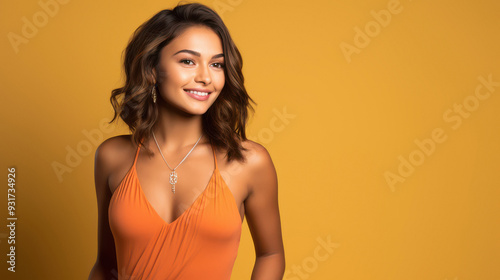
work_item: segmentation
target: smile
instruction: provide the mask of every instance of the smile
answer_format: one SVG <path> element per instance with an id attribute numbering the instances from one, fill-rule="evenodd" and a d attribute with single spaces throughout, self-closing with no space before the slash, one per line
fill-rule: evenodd
<path id="1" fill-rule="evenodd" d="M 189 90 L 184 90 L 187 92 L 200 96 L 206 96 L 210 93 L 197 91 Z"/>
<path id="2" fill-rule="evenodd" d="M 188 96 L 192 97 L 192 98 L 200 101 L 204 101 L 209 99 L 209 95 L 212 93 L 210 91 L 202 89 L 195 90 L 193 89 L 184 89 Z"/>

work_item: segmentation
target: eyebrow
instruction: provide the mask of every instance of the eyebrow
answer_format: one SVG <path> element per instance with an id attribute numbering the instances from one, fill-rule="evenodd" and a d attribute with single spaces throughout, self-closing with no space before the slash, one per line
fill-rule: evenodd
<path id="1" fill-rule="evenodd" d="M 172 55 L 174 56 L 182 52 L 184 52 L 200 57 L 201 55 L 200 53 L 192 50 L 184 49 L 179 51 Z M 224 54 L 222 53 L 221 53 L 214 55 L 212 58 L 212 59 L 222 57 L 224 57 Z"/>

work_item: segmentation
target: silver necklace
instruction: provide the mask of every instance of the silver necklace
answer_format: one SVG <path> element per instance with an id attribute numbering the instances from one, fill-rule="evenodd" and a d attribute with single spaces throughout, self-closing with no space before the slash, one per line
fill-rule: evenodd
<path id="1" fill-rule="evenodd" d="M 174 169 L 170 168 L 170 167 L 165 159 L 154 134 L 154 132 L 152 132 L 154 140 L 164 161 L 167 165 L 170 170 L 172 170 L 172 172 L 170 174 L 169 181 L 172 186 L 172 191 L 175 195 L 175 185 L 177 182 L 178 176 L 175 170 L 189 155 L 193 150 L 196 146 L 200 140 L 203 134 L 200 137 L 192 148 L 184 158 Z"/>

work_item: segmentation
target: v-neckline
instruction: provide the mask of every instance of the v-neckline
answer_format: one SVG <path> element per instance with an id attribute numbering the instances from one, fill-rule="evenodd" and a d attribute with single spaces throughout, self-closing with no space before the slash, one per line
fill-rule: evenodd
<path id="1" fill-rule="evenodd" d="M 205 194 L 213 182 L 215 176 L 218 169 L 217 160 L 212 146 L 212 148 L 214 159 L 214 164 L 215 166 L 211 176 L 205 188 L 198 196 L 190 206 L 179 216 L 169 223 L 162 218 L 157 211 L 152 205 L 146 196 L 142 188 L 142 186 L 138 177 L 137 172 L 136 166 L 140 148 L 139 146 L 133 166 L 134 176 L 139 188 L 140 194 L 144 199 L 149 207 L 151 208 L 154 215 L 164 223 L 168 227 L 174 224 L 178 221 L 190 211 L 194 206 Z"/>

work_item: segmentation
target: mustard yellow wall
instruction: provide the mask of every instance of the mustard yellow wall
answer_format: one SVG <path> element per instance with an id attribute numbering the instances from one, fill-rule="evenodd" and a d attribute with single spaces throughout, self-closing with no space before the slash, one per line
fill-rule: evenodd
<path id="1" fill-rule="evenodd" d="M 287 265 L 285 279 L 463 280 L 474 279 L 500 279 L 500 118 L 498 113 L 500 106 L 500 2 L 491 0 L 473 1 L 376 0 L 368 1 L 303 1 L 211 0 L 202 2 L 219 11 L 243 55 L 247 90 L 259 104 L 247 130 L 251 139 L 264 145 L 271 154 L 279 176 L 279 196 Z M 128 132 L 124 124 L 107 126 L 113 112 L 108 100 L 111 90 L 121 85 L 121 53 L 134 29 L 161 9 L 173 7 L 178 1 L 107 1 L 47 0 L 3 1 L 0 8 L 1 49 L 0 58 L 2 144 L 0 148 L 3 174 L 0 231 L 1 279 L 86 279 L 95 260 L 97 247 L 97 210 L 93 180 L 94 151 L 103 139 Z M 7 272 L 7 255 L 10 251 L 7 212 L 7 174 L 10 167 L 16 168 L 15 218 L 16 273 Z M 241 242 L 232 279 L 250 279 L 254 258 L 253 243 L 245 220 Z"/>

